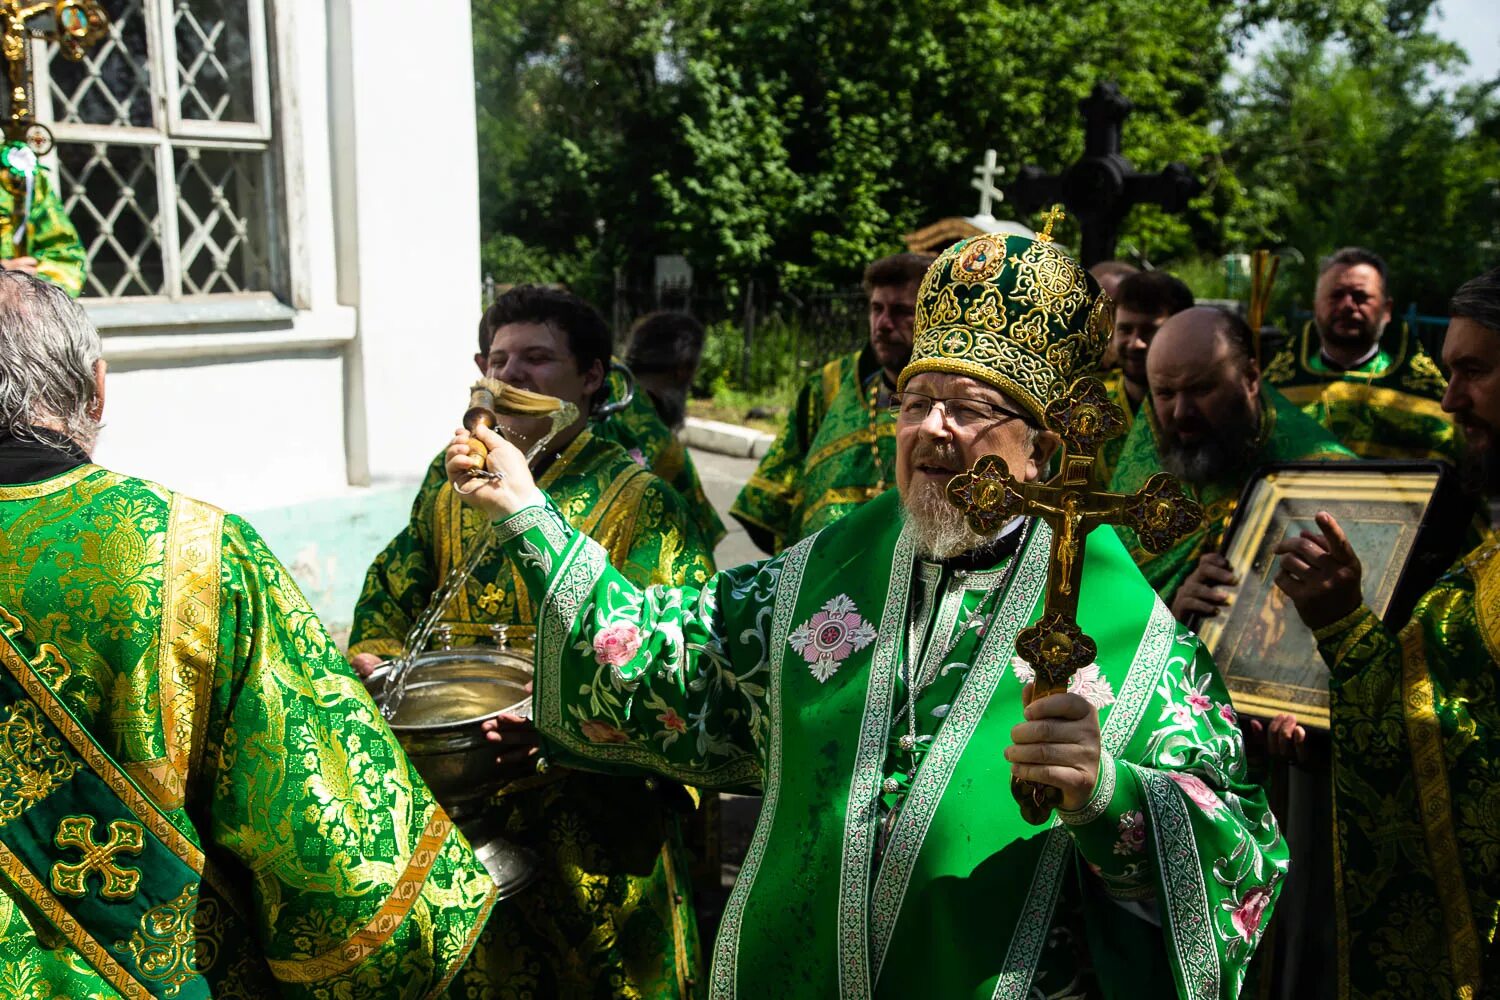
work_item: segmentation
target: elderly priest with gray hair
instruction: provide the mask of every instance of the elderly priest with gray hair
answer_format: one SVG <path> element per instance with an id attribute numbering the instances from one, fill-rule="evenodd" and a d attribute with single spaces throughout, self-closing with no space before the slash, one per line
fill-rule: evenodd
<path id="1" fill-rule="evenodd" d="M 166 488 L 100 467 L 89 460 L 105 404 L 105 368 L 98 334 L 66 292 L 15 271 L 0 271 L 0 885 L 0 988 L 6 997 L 427 997 L 441 992 L 468 954 L 495 898 L 494 883 L 406 759 L 378 712 L 284 569 L 246 521 Z"/>
<path id="2" fill-rule="evenodd" d="M 1112 419 L 1101 386 L 1088 380 L 1110 334 L 1112 304 L 1095 281 L 1042 234 L 1037 240 L 995 234 L 959 242 L 932 264 L 919 289 L 913 352 L 896 392 L 897 488 L 770 560 L 720 572 L 701 588 L 635 587 L 613 570 L 600 546 L 574 530 L 536 487 L 518 450 L 487 431 L 476 432 L 490 453 L 482 464 L 460 430 L 448 450 L 448 473 L 494 521 L 497 538 L 538 602 L 535 702 L 547 763 L 629 773 L 651 771 L 702 787 L 763 783 L 765 804 L 715 944 L 709 997 L 1236 997 L 1286 868 L 1286 849 L 1260 789 L 1247 781 L 1242 744 L 1224 683 L 1195 636 L 1177 624 L 1136 568 L 1101 512 L 1128 509 L 1135 523 L 1181 527 L 1185 510 L 1160 483 L 1135 498 L 1099 493 L 1089 485 L 1093 448 Z M 1063 472 L 1047 485 L 1038 482 L 1064 441 Z M 491 721 L 492 737 L 504 745 L 509 727 Z"/>

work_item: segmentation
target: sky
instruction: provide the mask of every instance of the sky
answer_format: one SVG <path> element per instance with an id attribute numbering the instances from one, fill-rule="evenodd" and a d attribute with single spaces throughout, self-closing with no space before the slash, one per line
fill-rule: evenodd
<path id="1" fill-rule="evenodd" d="M 1500 7 L 1495 0 L 1439 0 L 1429 24 L 1430 29 L 1440 37 L 1457 42 L 1468 54 L 1469 64 L 1454 82 L 1474 82 L 1495 78 L 1500 72 Z M 1233 67 L 1242 74 L 1248 70 L 1261 50 L 1275 38 L 1274 32 L 1262 32 L 1249 39 L 1244 53 L 1233 60 Z"/>

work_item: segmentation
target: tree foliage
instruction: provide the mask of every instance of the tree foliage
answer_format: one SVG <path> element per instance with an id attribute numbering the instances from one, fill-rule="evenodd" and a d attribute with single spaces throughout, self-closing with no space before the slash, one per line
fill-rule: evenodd
<path id="1" fill-rule="evenodd" d="M 1100 79 L 1115 79 L 1136 107 L 1125 128 L 1125 154 L 1143 171 L 1184 160 L 1207 181 L 1206 191 L 1181 218 L 1142 207 L 1128 217 L 1121 245 L 1161 264 L 1268 244 L 1294 246 L 1310 259 L 1343 242 L 1365 242 L 1397 261 L 1401 288 L 1445 290 L 1495 249 L 1496 108 L 1491 91 L 1431 86 L 1456 55 L 1421 32 L 1433 0 L 1060 0 L 1018 3 L 918 0 L 474 0 L 485 265 L 498 280 L 561 280 L 602 301 L 617 273 L 642 284 L 657 254 L 684 253 L 698 273 L 732 293 L 746 282 L 803 289 L 850 283 L 872 257 L 901 248 L 901 235 L 936 218 L 975 211 L 972 168 L 994 146 L 1012 176 L 1024 163 L 1060 170 L 1083 150 L 1078 102 Z M 1246 82 L 1225 76 L 1249 32 L 1270 26 L 1287 33 Z"/>

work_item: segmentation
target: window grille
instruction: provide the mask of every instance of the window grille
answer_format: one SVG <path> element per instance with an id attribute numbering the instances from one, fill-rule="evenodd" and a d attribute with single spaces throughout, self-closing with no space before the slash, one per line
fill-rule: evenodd
<path id="1" fill-rule="evenodd" d="M 52 129 L 58 144 L 51 158 L 52 178 L 87 250 L 90 270 L 84 295 L 106 299 L 187 296 L 281 291 L 281 226 L 270 99 L 270 72 L 265 0 L 111 0 L 111 31 L 75 63 L 41 42 L 34 50 L 36 115 Z"/>

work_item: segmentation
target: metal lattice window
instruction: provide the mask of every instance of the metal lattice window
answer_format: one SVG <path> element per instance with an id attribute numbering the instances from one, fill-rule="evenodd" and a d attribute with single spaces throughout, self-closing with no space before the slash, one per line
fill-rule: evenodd
<path id="1" fill-rule="evenodd" d="M 42 43 L 34 51 L 37 118 L 51 126 L 58 141 L 51 163 L 55 182 L 88 253 L 89 275 L 85 294 L 99 298 L 166 297 L 280 291 L 281 255 L 274 140 L 271 126 L 268 41 L 264 0 L 111 0 L 111 32 L 75 64 Z"/>

